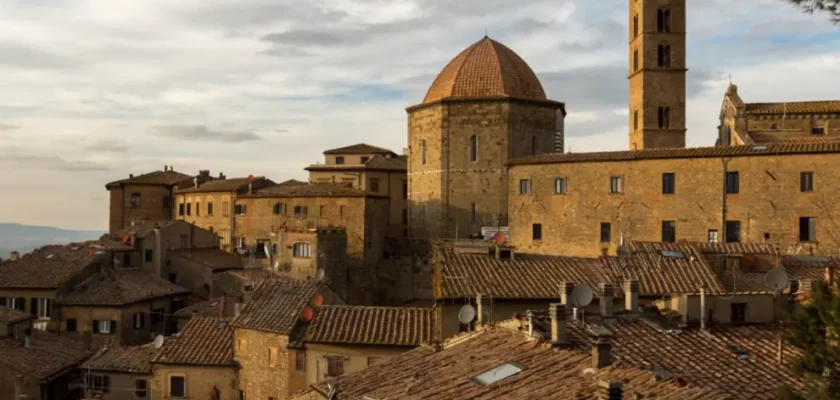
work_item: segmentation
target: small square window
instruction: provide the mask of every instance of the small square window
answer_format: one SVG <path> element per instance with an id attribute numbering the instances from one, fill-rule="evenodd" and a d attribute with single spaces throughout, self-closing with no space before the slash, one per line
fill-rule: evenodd
<path id="1" fill-rule="evenodd" d="M 530 195 L 531 193 L 531 180 L 526 179 L 522 179 L 521 181 L 520 179 L 520 194 L 526 195 Z"/>
<path id="2" fill-rule="evenodd" d="M 75 319 L 67 319 L 66 322 L 66 326 L 65 328 L 67 332 L 77 332 L 77 320 Z"/>
<path id="3" fill-rule="evenodd" d="M 555 178 L 554 183 L 554 193 L 557 194 L 566 194 L 567 192 L 566 179 L 564 178 Z"/>
<path id="4" fill-rule="evenodd" d="M 662 194 L 675 194 L 675 173 L 663 173 L 662 178 Z"/>
<path id="5" fill-rule="evenodd" d="M 276 203 L 273 208 L 273 213 L 276 215 L 282 215 L 286 213 L 286 207 L 284 203 Z"/>
<path id="6" fill-rule="evenodd" d="M 740 242 L 740 237 L 741 225 L 740 221 L 726 221 L 726 227 L 725 238 L 727 243 L 736 243 Z"/>
<path id="7" fill-rule="evenodd" d="M 344 157 L 342 156 L 337 156 L 335 159 L 335 163 L 338 165 L 340 165 L 344 164 Z"/>
<path id="8" fill-rule="evenodd" d="M 542 228 L 541 224 L 532 224 L 532 239 L 535 240 L 541 240 L 542 236 Z"/>
<path id="9" fill-rule="evenodd" d="M 327 377 L 338 377 L 344 375 L 344 358 L 339 356 L 327 356 Z"/>
<path id="10" fill-rule="evenodd" d="M 378 193 L 379 191 L 379 179 L 373 178 L 369 180 L 370 185 L 369 186 L 369 190 L 374 193 Z"/>
<path id="11" fill-rule="evenodd" d="M 610 193 L 615 194 L 623 193 L 623 180 L 621 176 L 611 176 L 610 179 Z"/>
<path id="12" fill-rule="evenodd" d="M 365 156 L 362 156 L 360 160 L 362 164 L 366 164 L 369 160 L 369 157 Z"/>
<path id="13" fill-rule="evenodd" d="M 600 225 L 600 239 L 602 243 L 607 243 L 611 242 L 611 223 L 607 222 L 602 222 Z"/>
<path id="14" fill-rule="evenodd" d="M 824 135 L 825 133 L 825 128 L 823 127 L 812 127 L 811 132 L 814 135 Z"/>
<path id="15" fill-rule="evenodd" d="M 294 216 L 302 218 L 307 216 L 307 207 L 305 206 L 295 206 L 294 209 Z"/>
<path id="16" fill-rule="evenodd" d="M 713 229 L 708 231 L 708 242 L 711 243 L 718 243 L 719 238 L 718 234 L 718 230 Z"/>
<path id="17" fill-rule="evenodd" d="M 181 376 L 170 376 L 169 395 L 171 397 L 185 397 L 185 377 Z"/>
<path id="18" fill-rule="evenodd" d="M 735 194 L 739 193 L 739 172 L 735 171 L 730 171 L 726 173 L 726 194 Z"/>
<path id="19" fill-rule="evenodd" d="M 799 222 L 799 241 L 806 242 L 811 242 L 816 241 L 816 231 L 815 233 L 816 225 L 816 219 L 813 217 L 800 217 Z"/>

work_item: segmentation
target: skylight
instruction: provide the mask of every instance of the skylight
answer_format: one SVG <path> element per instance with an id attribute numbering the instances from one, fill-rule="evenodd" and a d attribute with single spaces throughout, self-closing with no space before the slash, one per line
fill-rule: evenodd
<path id="1" fill-rule="evenodd" d="M 680 251 L 672 251 L 664 250 L 660 253 L 665 257 L 676 258 L 684 258 L 684 254 Z"/>
<path id="2" fill-rule="evenodd" d="M 479 385 L 486 386 L 518 374 L 526 369 L 525 365 L 510 362 L 512 363 L 506 363 L 494 368 L 474 376 L 470 378 Z"/>
<path id="3" fill-rule="evenodd" d="M 755 150 L 767 150 L 768 147 L 765 145 L 759 145 L 757 146 L 753 146 L 752 149 Z"/>
<path id="4" fill-rule="evenodd" d="M 726 348 L 732 355 L 740 359 L 744 360 L 749 358 L 749 353 L 745 350 L 735 345 L 727 345 Z"/>

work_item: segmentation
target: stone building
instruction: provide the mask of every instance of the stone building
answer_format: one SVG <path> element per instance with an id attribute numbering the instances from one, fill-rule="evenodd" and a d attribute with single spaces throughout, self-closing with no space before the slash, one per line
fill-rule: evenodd
<path id="1" fill-rule="evenodd" d="M 513 158 L 562 151 L 562 129 L 565 110 L 563 103 L 547 99 L 541 84 L 532 70 L 518 55 L 504 45 L 486 37 L 463 51 L 444 67 L 429 89 L 422 103 L 408 108 L 408 142 L 410 154 L 408 165 L 409 220 L 411 235 L 419 237 L 466 237 L 480 232 L 481 227 L 508 225 L 506 162 Z"/>
<path id="2" fill-rule="evenodd" d="M 234 250 L 231 244 L 234 218 L 233 207 L 239 195 L 247 195 L 261 188 L 275 184 L 264 177 L 244 177 L 242 178 L 220 179 L 202 183 L 196 181 L 194 185 L 184 188 L 179 187 L 175 195 L 174 218 L 190 223 L 216 234 L 219 238 L 219 247 L 224 250 L 232 252 Z"/>
<path id="3" fill-rule="evenodd" d="M 741 99 L 736 85 L 730 84 L 724 97 L 720 115 L 719 138 L 716 145 L 725 146 L 832 141 L 840 141 L 840 101 L 816 101 L 761 103 L 746 103 Z"/>
<path id="4" fill-rule="evenodd" d="M 686 120 L 686 74 L 687 70 L 686 47 L 686 0 L 631 0 L 629 4 L 629 55 L 628 60 L 630 149 L 637 150 L 656 148 L 685 148 Z"/>
<path id="5" fill-rule="evenodd" d="M 309 182 L 314 183 L 343 183 L 370 193 L 387 195 L 390 203 L 388 216 L 389 224 L 387 235 L 392 236 L 407 236 L 408 212 L 407 206 L 408 200 L 408 186 L 406 173 L 407 167 L 407 155 L 400 156 L 389 150 L 366 144 L 358 144 L 324 151 L 325 162 L 311 165 L 305 168 L 309 173 Z"/>
<path id="6" fill-rule="evenodd" d="M 152 370 L 151 362 L 159 350 L 150 344 L 139 346 L 111 346 L 103 348 L 79 366 L 83 373 L 85 391 L 104 400 L 113 400 L 134 399 L 139 400 L 150 399 L 152 394 L 151 388 Z"/>
<path id="7" fill-rule="evenodd" d="M 0 400 L 18 400 L 25 398 L 32 400 L 77 399 L 82 397 L 81 384 L 81 377 L 77 368 L 80 363 L 92 355 L 92 351 L 81 341 L 71 339 L 47 332 L 34 330 L 18 332 L 16 336 L 0 336 L 0 396 Z"/>
<path id="8" fill-rule="evenodd" d="M 187 248 L 168 251 L 168 262 L 167 269 L 180 278 L 180 284 L 186 288 L 195 296 L 206 300 L 213 295 L 212 288 L 215 276 L 230 271 L 243 269 L 242 258 L 219 248 Z"/>

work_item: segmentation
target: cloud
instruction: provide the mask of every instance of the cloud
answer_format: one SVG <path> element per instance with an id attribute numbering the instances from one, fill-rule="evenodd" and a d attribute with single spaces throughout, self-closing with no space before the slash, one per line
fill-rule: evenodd
<path id="1" fill-rule="evenodd" d="M 154 128 L 154 132 L 159 136 L 184 140 L 203 140 L 216 142 L 233 143 L 238 143 L 262 140 L 262 137 L 252 132 L 231 132 L 215 131 L 210 129 L 204 125 L 172 125 L 170 126 L 159 126 Z"/>
<path id="2" fill-rule="evenodd" d="M 99 141 L 85 146 L 85 150 L 97 152 L 114 153 L 124 153 L 129 151 L 130 147 L 127 143 L 123 142 L 113 141 L 109 141 Z"/>
<path id="3" fill-rule="evenodd" d="M 20 126 L 15 125 L 7 124 L 0 123 L 0 132 L 5 131 L 15 130 L 20 129 Z"/>
<path id="4" fill-rule="evenodd" d="M 109 166 L 83 160 L 69 160 L 59 156 L 38 154 L 17 147 L 7 146 L 0 149 L 0 162 L 9 165 L 13 165 L 17 168 L 28 168 L 41 169 L 66 172 L 79 172 L 106 171 L 110 169 Z"/>

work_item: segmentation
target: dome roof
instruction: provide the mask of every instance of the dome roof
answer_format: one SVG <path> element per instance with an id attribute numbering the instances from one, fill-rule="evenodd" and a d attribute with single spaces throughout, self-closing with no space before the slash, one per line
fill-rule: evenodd
<path id="1" fill-rule="evenodd" d="M 503 97 L 543 101 L 547 100 L 544 90 L 535 74 L 523 59 L 506 46 L 485 36 L 482 40 L 475 43 L 464 50 L 444 67 L 427 92 L 424 103 L 429 103 L 448 98 L 470 98 Z"/>

